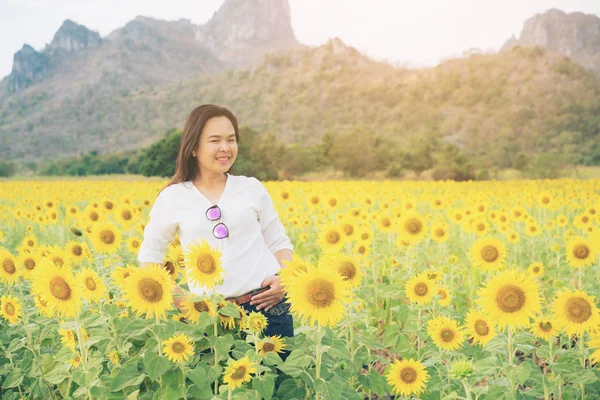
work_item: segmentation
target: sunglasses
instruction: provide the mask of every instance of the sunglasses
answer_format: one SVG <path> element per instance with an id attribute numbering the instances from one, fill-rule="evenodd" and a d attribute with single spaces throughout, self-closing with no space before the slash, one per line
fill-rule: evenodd
<path id="1" fill-rule="evenodd" d="M 215 238 L 220 239 L 229 238 L 229 231 L 227 227 L 224 223 L 220 222 L 214 226 L 213 230 L 213 234 Z M 221 219 L 222 214 L 220 209 L 217 204 L 208 208 L 206 212 L 206 217 L 211 221 L 216 221 Z"/>

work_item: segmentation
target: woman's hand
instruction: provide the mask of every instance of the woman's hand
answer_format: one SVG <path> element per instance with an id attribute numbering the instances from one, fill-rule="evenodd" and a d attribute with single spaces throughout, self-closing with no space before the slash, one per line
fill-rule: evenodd
<path id="1" fill-rule="evenodd" d="M 270 286 L 268 290 L 254 296 L 251 299 L 250 305 L 257 305 L 255 309 L 259 310 L 264 307 L 266 312 L 275 305 L 279 303 L 284 298 L 284 294 L 281 287 L 281 282 L 278 276 L 275 275 L 268 278 L 263 281 L 261 287 Z"/>

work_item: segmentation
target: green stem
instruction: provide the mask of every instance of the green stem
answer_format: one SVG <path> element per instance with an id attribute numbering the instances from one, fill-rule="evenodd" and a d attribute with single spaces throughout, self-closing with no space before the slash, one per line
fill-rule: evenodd
<path id="1" fill-rule="evenodd" d="M 75 315 L 76 330 L 76 334 L 78 339 L 80 350 L 80 355 L 81 361 L 83 365 L 84 370 L 84 374 L 87 375 L 88 370 L 87 361 L 87 349 L 83 342 L 81 332 L 81 325 L 79 319 L 79 315 L 78 311 Z M 89 399 L 92 400 L 91 392 L 89 388 L 86 383 L 87 394 Z"/>
<path id="2" fill-rule="evenodd" d="M 461 379 L 461 382 L 464 388 L 465 392 L 465 396 L 467 400 L 471 400 L 471 395 L 470 390 L 467 384 L 465 379 Z"/>
<path id="3" fill-rule="evenodd" d="M 512 367 L 513 361 L 513 356 L 512 337 L 512 331 L 510 326 L 508 326 L 508 334 L 507 338 L 508 350 L 508 359 L 509 365 L 511 365 Z"/>
<path id="4" fill-rule="evenodd" d="M 215 341 L 218 336 L 218 327 L 219 319 L 216 301 L 215 300 L 215 291 L 213 287 L 213 295 L 211 299 L 213 306 L 213 310 L 215 310 L 215 321 L 213 325 L 213 333 L 215 337 Z M 214 360 L 215 367 L 219 365 L 219 359 L 217 347 L 215 345 L 214 349 L 215 361 Z M 218 393 L 218 378 L 217 378 L 214 383 L 214 394 L 217 395 Z"/>
<path id="5" fill-rule="evenodd" d="M 585 356 L 584 337 L 584 333 L 583 333 L 579 336 L 581 355 L 581 360 L 582 366 L 585 370 L 586 365 L 585 362 Z M 582 383 L 580 385 L 582 397 L 581 396 L 582 400 L 586 399 L 585 398 L 585 385 L 586 384 Z"/>
<path id="6" fill-rule="evenodd" d="M 259 341 L 258 334 L 255 333 L 254 336 L 255 344 L 256 364 L 256 376 L 259 377 L 260 377 L 260 366 L 259 347 Z"/>
<path id="7" fill-rule="evenodd" d="M 417 343 L 417 356 L 420 361 L 420 357 L 421 343 L 419 334 L 421 330 L 421 307 L 418 307 L 417 320 L 417 331 L 416 335 Z"/>

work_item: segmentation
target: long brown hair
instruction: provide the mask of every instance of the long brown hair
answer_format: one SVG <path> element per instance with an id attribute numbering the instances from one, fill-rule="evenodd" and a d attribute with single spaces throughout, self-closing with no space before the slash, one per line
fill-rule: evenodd
<path id="1" fill-rule="evenodd" d="M 197 161 L 192 152 L 197 148 L 201 134 L 207 121 L 212 118 L 224 116 L 228 118 L 234 127 L 236 140 L 239 144 L 239 138 L 238 123 L 236 117 L 230 110 L 225 107 L 212 104 L 204 104 L 195 108 L 187 117 L 185 121 L 180 147 L 177 158 L 176 165 L 176 170 L 173 176 L 165 187 L 175 184 L 195 179 L 199 173 Z"/>

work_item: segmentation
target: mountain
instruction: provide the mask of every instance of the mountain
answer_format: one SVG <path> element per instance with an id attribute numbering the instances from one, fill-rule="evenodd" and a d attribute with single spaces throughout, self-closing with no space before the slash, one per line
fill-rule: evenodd
<path id="1" fill-rule="evenodd" d="M 534 155 L 549 151 L 576 152 L 580 162 L 599 162 L 600 124 L 600 82 L 594 75 L 565 57 L 538 47 L 529 48 L 519 47 L 497 54 L 476 54 L 464 59 L 449 60 L 434 68 L 410 70 L 371 60 L 338 39 L 333 39 L 323 46 L 268 53 L 260 63 L 245 68 L 195 76 L 160 86 L 141 86 L 125 93 L 115 92 L 110 96 L 94 95 L 67 99 L 57 108 L 51 100 L 19 96 L 0 106 L 1 138 L 4 144 L 0 158 L 48 159 L 95 150 L 105 153 L 147 146 L 161 138 L 168 129 L 182 126 L 186 115 L 196 106 L 203 103 L 227 104 L 235 113 L 241 123 L 262 132 L 271 132 L 287 143 L 316 144 L 327 133 L 337 134 L 368 129 L 388 138 L 400 149 L 416 136 L 438 138 L 457 145 L 480 159 L 499 164 L 508 163 L 520 153 Z"/>
<path id="2" fill-rule="evenodd" d="M 589 70 L 600 76 L 600 18 L 592 14 L 585 14 L 580 12 L 566 13 L 557 9 L 551 9 L 542 14 L 538 14 L 527 20 L 518 39 L 514 36 L 505 43 L 501 50 L 506 50 L 518 45 L 527 46 L 540 46 L 552 51 L 565 55 Z"/>
<path id="3" fill-rule="evenodd" d="M 145 85 L 159 85 L 201 73 L 220 71 L 224 69 L 249 65 L 269 51 L 300 46 L 292 32 L 288 0 L 226 0 L 221 7 L 206 24 L 198 26 L 185 19 L 170 22 L 139 16 L 102 39 L 98 33 L 67 19 L 56 33 L 51 43 L 39 52 L 26 44 L 15 54 L 11 74 L 0 82 L 0 99 L 9 97 L 37 84 L 43 83 L 48 96 L 58 94 L 56 101 L 63 101 L 62 91 L 72 95 L 78 92 L 96 91 L 99 87 L 116 86 L 123 90 Z"/>

